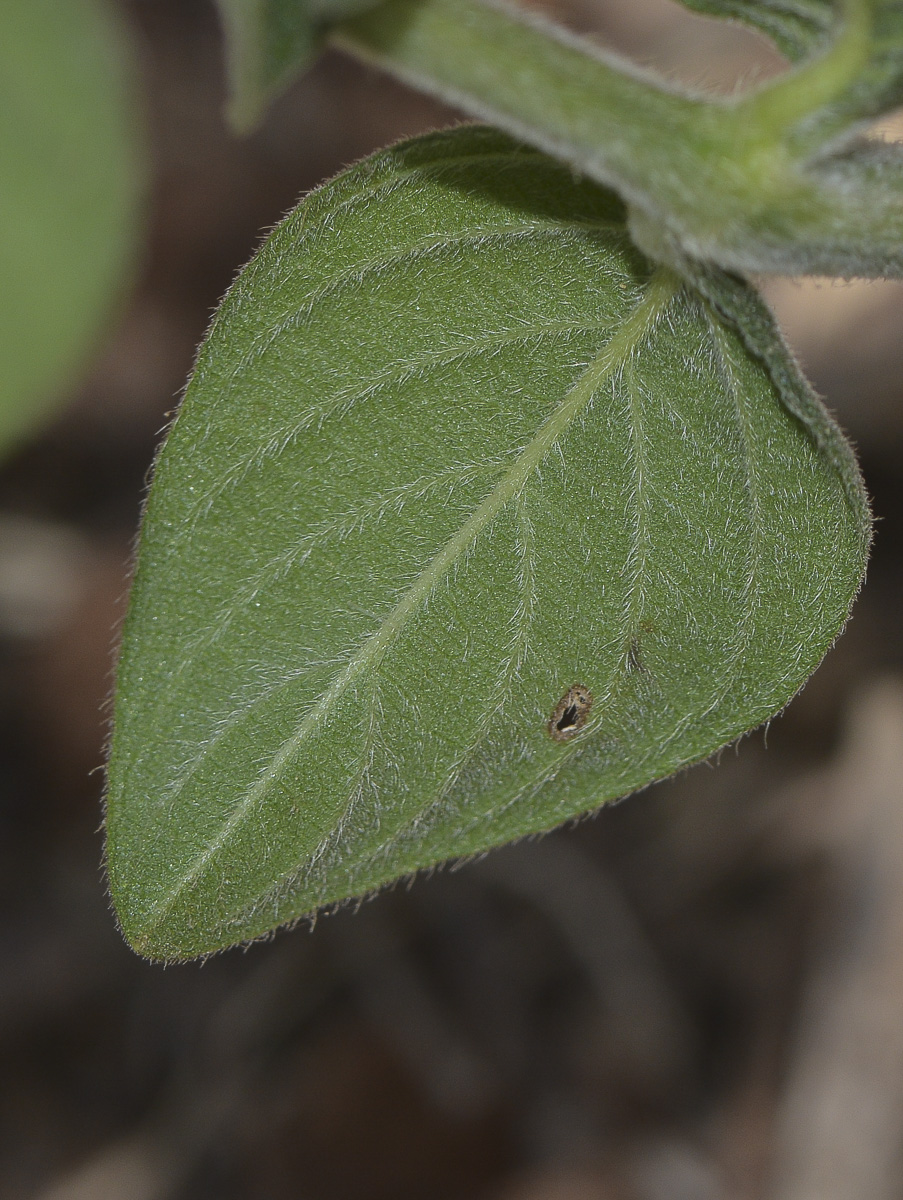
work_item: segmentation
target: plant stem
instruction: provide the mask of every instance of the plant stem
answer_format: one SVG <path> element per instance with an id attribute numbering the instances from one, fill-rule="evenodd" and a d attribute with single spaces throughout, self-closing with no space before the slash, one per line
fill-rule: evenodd
<path id="1" fill-rule="evenodd" d="M 616 186 L 627 198 L 639 202 L 648 194 L 650 175 L 662 173 L 662 154 L 686 154 L 711 139 L 713 116 L 725 114 L 727 108 L 659 85 L 651 76 L 538 17 L 507 5 L 503 0 L 389 0 L 364 15 L 338 26 L 331 36 L 335 45 L 384 69 L 407 82 L 568 161 L 601 182 Z"/>
<path id="2" fill-rule="evenodd" d="M 843 0 L 839 6 L 842 18 L 838 23 L 834 39 L 825 53 L 781 77 L 744 101 L 741 106 L 748 119 L 773 137 L 781 137 L 795 125 L 820 109 L 827 106 L 852 85 L 865 69 L 871 48 L 872 14 L 869 0 Z"/>
<path id="3" fill-rule="evenodd" d="M 841 0 L 835 35 L 822 53 L 748 95 L 722 98 L 687 94 L 538 16 L 499 0 L 387 0 L 364 14 L 335 26 L 330 38 L 336 46 L 564 161 L 620 194 L 631 210 L 631 229 L 648 255 L 679 269 L 685 255 L 744 272 L 900 275 L 903 270 L 899 233 L 900 165 L 890 163 L 875 180 L 853 164 L 835 175 L 813 174 L 807 165 L 847 124 L 840 101 L 862 71 L 872 40 L 872 0 Z"/>

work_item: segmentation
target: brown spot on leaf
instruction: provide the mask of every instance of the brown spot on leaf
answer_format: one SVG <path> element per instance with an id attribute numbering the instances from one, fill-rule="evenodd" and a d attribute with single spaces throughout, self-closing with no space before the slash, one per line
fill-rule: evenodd
<path id="1" fill-rule="evenodd" d="M 547 727 L 549 735 L 556 741 L 565 741 L 572 737 L 585 725 L 593 700 L 592 693 L 583 684 L 574 684 L 569 688 L 556 705 L 549 719 Z"/>

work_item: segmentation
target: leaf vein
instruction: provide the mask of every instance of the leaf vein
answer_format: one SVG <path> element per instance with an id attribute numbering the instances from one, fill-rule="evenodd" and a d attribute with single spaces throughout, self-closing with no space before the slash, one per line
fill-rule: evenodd
<path id="1" fill-rule="evenodd" d="M 630 240 L 626 230 L 622 225 L 599 221 L 558 220 L 547 218 L 540 221 L 525 221 L 515 225 L 509 220 L 503 223 L 470 228 L 452 236 L 432 233 L 402 247 L 359 261 L 352 266 L 327 278 L 309 293 L 300 307 L 296 307 L 275 325 L 269 325 L 263 338 L 251 347 L 238 363 L 234 375 L 239 374 L 261 358 L 284 334 L 296 331 L 322 303 L 347 288 L 360 285 L 369 277 L 399 267 L 406 267 L 420 259 L 468 248 L 477 248 L 492 242 L 502 243 L 536 237 L 550 237 L 582 239 L 588 234 L 606 232 L 606 250 L 612 241 L 624 245 Z"/>
<path id="2" fill-rule="evenodd" d="M 586 409 L 606 379 L 622 369 L 664 316 L 680 284 L 666 269 L 661 268 L 650 281 L 645 297 L 580 376 L 489 495 L 416 578 L 379 629 L 372 634 L 325 691 L 320 700 L 299 723 L 294 733 L 284 740 L 257 781 L 248 788 L 217 835 L 176 882 L 174 888 L 159 900 L 153 911 L 155 925 L 160 922 L 182 892 L 193 883 L 264 796 L 269 784 L 281 775 L 303 743 L 323 727 L 333 706 L 369 667 L 376 668 L 413 611 L 428 599 L 429 595 L 481 533 L 507 505 L 518 498 L 524 486 L 575 419 Z M 298 863 L 279 877 L 284 881 L 297 875 Z M 570 755 L 566 751 L 552 775 Z"/>
<path id="3" fill-rule="evenodd" d="M 487 353 L 533 340 L 595 332 L 608 326 L 608 321 L 586 323 L 543 321 L 540 325 L 519 327 L 514 331 L 497 332 L 457 345 L 426 353 L 373 374 L 363 381 L 357 380 L 354 388 L 341 389 L 321 406 L 309 409 L 272 434 L 262 447 L 257 447 L 238 457 L 235 466 L 214 488 L 206 492 L 190 507 L 169 543 L 170 554 L 177 559 L 181 545 L 192 533 L 197 521 L 206 517 L 215 501 L 246 478 L 249 472 L 262 466 L 268 458 L 284 452 L 292 441 L 316 422 L 318 430 L 329 420 L 346 416 L 354 407 L 388 387 L 400 385 L 410 379 L 425 377 L 431 370 L 469 361 Z"/>

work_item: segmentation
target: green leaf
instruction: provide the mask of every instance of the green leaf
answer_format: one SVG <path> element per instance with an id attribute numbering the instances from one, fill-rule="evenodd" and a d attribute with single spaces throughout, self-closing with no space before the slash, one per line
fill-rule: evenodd
<path id="1" fill-rule="evenodd" d="M 0 360 L 0 451 L 8 447 L 42 421 L 74 385 L 124 285 L 126 271 L 134 248 L 137 184 L 134 119 L 121 31 L 105 4 L 87 0 L 12 0 L 0 6 Z"/>
<path id="2" fill-rule="evenodd" d="M 411 141 L 367 160 L 313 194 L 277 228 L 228 294 L 203 347 L 181 411 L 160 457 L 149 501 L 121 659 L 109 775 L 108 860 L 112 893 L 125 934 L 139 952 L 164 960 L 208 953 L 432 864 L 549 827 L 704 757 L 780 709 L 815 667 L 843 625 L 864 569 L 869 515 L 851 452 L 801 380 L 764 310 L 741 283 L 713 272 L 702 278 L 712 300 L 649 265 L 629 242 L 619 201 L 559 163 L 480 126 Z"/>
<path id="3" fill-rule="evenodd" d="M 900 3 L 874 12 L 868 0 L 847 0 L 819 53 L 751 94 L 721 100 L 688 95 L 534 15 L 497 0 L 386 0 L 379 7 L 335 28 L 331 41 L 346 50 L 564 160 L 599 183 L 614 188 L 631 207 L 633 231 L 649 255 L 674 265 L 690 257 L 741 272 L 818 273 L 846 275 L 903 274 L 900 206 L 889 188 L 878 194 L 848 172 L 829 171 L 825 160 L 845 149 L 857 121 L 892 101 L 903 61 L 893 22 L 902 20 Z M 888 28 L 877 38 L 881 20 Z"/>
<path id="4" fill-rule="evenodd" d="M 231 93 L 228 111 L 230 122 L 237 131 L 246 132 L 259 122 L 268 103 L 313 62 L 320 50 L 324 34 L 331 24 L 371 7 L 378 0 L 217 0 L 226 36 Z"/>
<path id="5" fill-rule="evenodd" d="M 705 15 L 733 20 L 749 26 L 770 39 L 793 62 L 809 56 L 829 39 L 834 19 L 834 8 L 830 0 L 678 0 L 683 6 Z"/>
<path id="6" fill-rule="evenodd" d="M 796 62 L 826 50 L 835 35 L 842 34 L 844 27 L 858 26 L 862 43 L 861 61 L 847 84 L 833 99 L 829 109 L 816 123 L 819 136 L 825 138 L 842 131 L 855 122 L 875 117 L 903 103 L 903 6 L 899 0 L 679 0 L 684 6 L 708 15 L 737 20 L 770 37 L 792 62 Z"/>

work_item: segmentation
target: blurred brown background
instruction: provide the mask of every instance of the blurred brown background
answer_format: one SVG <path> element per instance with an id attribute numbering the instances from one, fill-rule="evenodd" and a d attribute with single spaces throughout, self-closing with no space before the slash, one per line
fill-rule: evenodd
<path id="1" fill-rule="evenodd" d="M 328 55 L 274 107 L 261 131 L 239 143 L 223 129 L 221 49 L 209 0 L 121 0 L 138 48 L 152 157 L 146 249 L 116 327 L 65 415 L 4 467 L 0 492 L 0 1200 L 459 1200 L 893 1200 L 903 1196 L 903 674 L 900 612 L 903 420 L 902 286 L 769 283 L 769 292 L 810 374 L 859 446 L 879 521 L 870 577 L 845 636 L 786 714 L 720 757 L 571 829 L 415 883 L 290 935 L 200 964 L 163 969 L 140 961 L 121 941 L 108 908 L 100 865 L 100 764 L 113 649 L 148 466 L 214 305 L 267 228 L 309 188 L 379 145 L 459 118 L 338 55 Z M 557 16 L 671 75 L 727 91 L 781 69 L 780 59 L 752 34 L 688 16 L 665 0 L 573 0 Z"/>

